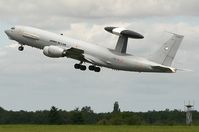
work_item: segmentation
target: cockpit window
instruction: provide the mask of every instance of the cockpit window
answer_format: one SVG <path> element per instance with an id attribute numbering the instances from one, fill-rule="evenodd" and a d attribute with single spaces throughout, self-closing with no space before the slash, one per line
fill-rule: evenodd
<path id="1" fill-rule="evenodd" d="M 10 28 L 13 30 L 16 28 L 14 27 Z"/>

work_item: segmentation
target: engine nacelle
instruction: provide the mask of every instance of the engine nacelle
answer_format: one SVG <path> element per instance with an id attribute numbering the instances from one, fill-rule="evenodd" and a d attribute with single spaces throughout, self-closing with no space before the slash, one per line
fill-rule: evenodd
<path id="1" fill-rule="evenodd" d="M 64 57 L 64 49 L 60 47 L 56 46 L 45 46 L 43 49 L 43 54 L 49 57 L 55 58 Z"/>

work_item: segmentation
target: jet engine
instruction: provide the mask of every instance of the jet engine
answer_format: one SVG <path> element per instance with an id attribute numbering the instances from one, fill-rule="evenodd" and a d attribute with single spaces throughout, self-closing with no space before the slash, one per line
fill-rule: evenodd
<path id="1" fill-rule="evenodd" d="M 65 52 L 63 48 L 56 46 L 45 46 L 43 49 L 43 54 L 46 56 L 54 58 L 64 57 L 65 56 Z"/>

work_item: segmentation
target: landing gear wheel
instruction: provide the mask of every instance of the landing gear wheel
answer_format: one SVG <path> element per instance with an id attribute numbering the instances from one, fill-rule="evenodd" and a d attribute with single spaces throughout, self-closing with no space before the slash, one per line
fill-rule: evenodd
<path id="1" fill-rule="evenodd" d="M 19 46 L 18 49 L 19 51 L 23 51 L 24 49 L 24 47 L 23 46 Z"/>
<path id="2" fill-rule="evenodd" d="M 84 65 L 79 64 L 75 64 L 74 67 L 75 69 L 79 69 L 83 71 L 87 70 L 86 69 L 86 66 Z"/>
<path id="3" fill-rule="evenodd" d="M 85 65 L 81 65 L 80 68 L 80 70 L 85 71 L 86 70 L 86 66 Z"/>
<path id="4" fill-rule="evenodd" d="M 80 64 L 75 64 L 74 67 L 76 69 L 80 69 Z"/>
<path id="5" fill-rule="evenodd" d="M 100 72 L 101 68 L 100 70 L 100 67 L 95 67 L 94 71 L 96 72 Z"/>
<path id="6" fill-rule="evenodd" d="M 91 65 L 88 67 L 90 71 L 93 71 L 95 68 L 95 66 Z"/>
<path id="7" fill-rule="evenodd" d="M 100 70 L 100 67 L 97 67 L 93 65 L 91 65 L 88 67 L 90 71 L 100 72 L 101 68 Z"/>

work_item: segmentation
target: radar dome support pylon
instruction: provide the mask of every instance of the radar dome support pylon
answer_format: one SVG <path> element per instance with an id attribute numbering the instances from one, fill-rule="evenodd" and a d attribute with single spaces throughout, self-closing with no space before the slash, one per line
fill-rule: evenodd
<path id="1" fill-rule="evenodd" d="M 131 30 L 128 30 L 124 28 L 114 27 L 106 27 L 104 28 L 106 31 L 119 36 L 119 38 L 116 45 L 115 50 L 116 51 L 120 53 L 124 53 L 125 54 L 127 49 L 128 39 L 128 38 L 139 39 L 143 39 L 144 37 L 144 36 L 138 33 Z"/>

